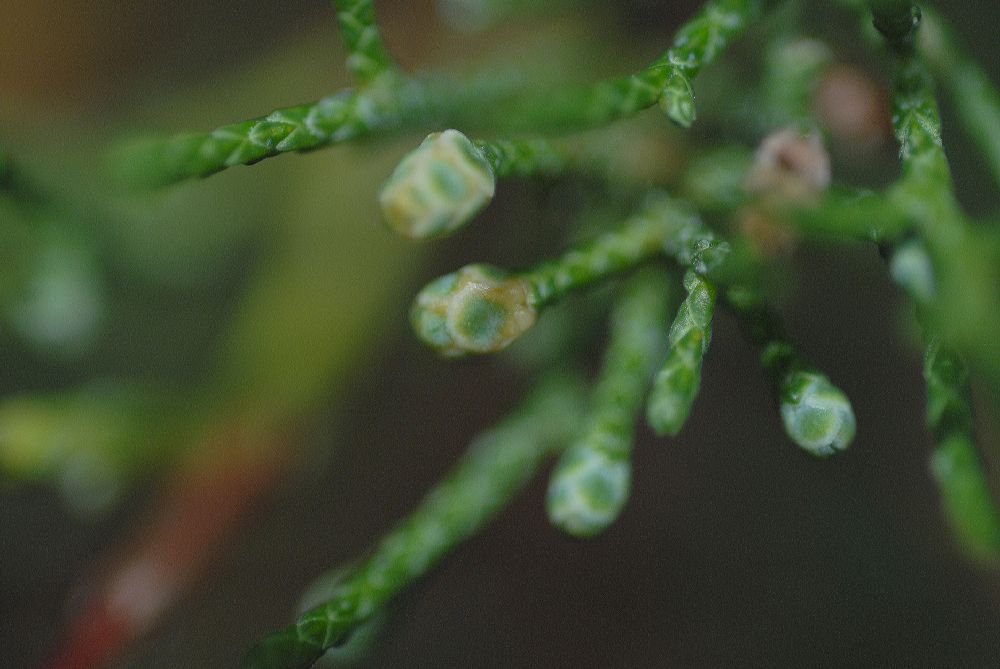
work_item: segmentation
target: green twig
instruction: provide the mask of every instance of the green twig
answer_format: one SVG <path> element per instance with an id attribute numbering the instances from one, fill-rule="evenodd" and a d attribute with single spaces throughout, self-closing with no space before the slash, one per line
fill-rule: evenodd
<path id="1" fill-rule="evenodd" d="M 1000 93 L 981 67 L 961 49 L 958 40 L 950 28 L 936 12 L 925 10 L 922 23 L 916 44 L 919 52 L 934 72 L 936 79 L 948 92 L 954 102 L 957 115 L 992 170 L 996 182 L 1000 185 Z"/>
<path id="2" fill-rule="evenodd" d="M 912 229 L 913 222 L 903 209 L 883 195 L 865 190 L 833 189 L 825 194 L 814 204 L 800 204 L 779 213 L 785 218 L 793 222 L 799 231 L 815 238 L 832 238 L 883 243 L 899 239 Z"/>
<path id="3" fill-rule="evenodd" d="M 972 363 L 996 387 L 1000 387 L 1000 358 L 995 353 L 995 333 L 1000 325 L 1000 273 L 997 262 L 998 248 L 989 238 L 973 231 L 955 197 L 948 163 L 941 140 L 941 122 L 929 75 L 913 50 L 900 54 L 893 100 L 893 125 L 899 143 L 903 177 L 888 193 L 892 203 L 910 218 L 931 259 L 938 291 L 936 300 L 923 311 L 927 325 Z"/>
<path id="4" fill-rule="evenodd" d="M 378 132 L 384 132 L 420 121 L 429 113 L 430 103 L 422 87 L 411 82 L 389 85 L 373 85 L 359 92 L 342 91 L 315 103 L 277 110 L 263 117 L 221 127 L 206 133 L 191 133 L 163 139 L 145 141 L 128 145 L 113 157 L 113 166 L 121 181 L 135 186 L 148 187 L 167 185 L 190 178 L 207 176 L 237 165 L 248 165 L 282 153 L 311 150 L 327 145 L 357 139 Z"/>
<path id="5" fill-rule="evenodd" d="M 580 537 L 595 536 L 609 527 L 619 515 L 627 500 L 631 484 L 631 454 L 636 423 L 654 366 L 663 353 L 667 315 L 667 277 L 658 271 L 634 276 L 617 303 L 611 321 L 611 334 L 600 377 L 592 395 L 587 421 L 581 435 L 561 456 L 550 478 L 547 501 L 548 515 L 553 524 L 569 534 Z"/>
<path id="6" fill-rule="evenodd" d="M 473 142 L 490 164 L 497 179 L 516 177 L 550 176 L 562 173 L 572 166 L 582 165 L 577 152 L 568 143 L 540 138 L 516 140 L 507 139 L 487 140 L 477 140 Z"/>
<path id="7" fill-rule="evenodd" d="M 560 299 L 569 292 L 592 285 L 613 275 L 633 268 L 663 253 L 685 259 L 684 264 L 699 264 L 707 271 L 710 264 L 714 268 L 722 243 L 702 244 L 697 237 L 699 230 L 694 229 L 698 220 L 689 210 L 658 192 L 649 195 L 638 213 L 613 232 L 605 233 L 586 245 L 570 250 L 557 259 L 544 262 L 521 275 L 530 284 L 532 303 L 541 308 Z"/>
<path id="8" fill-rule="evenodd" d="M 886 242 L 899 238 L 912 229 L 913 223 L 905 211 L 881 194 L 866 190 L 834 188 L 826 192 L 814 202 L 777 202 L 750 197 L 745 188 L 748 173 L 752 165 L 752 156 L 746 149 L 729 147 L 705 154 L 694 161 L 685 174 L 682 184 L 682 193 L 700 209 L 718 213 L 730 214 L 743 205 L 758 205 L 775 214 L 776 219 L 794 225 L 798 231 L 813 238 Z"/>
<path id="9" fill-rule="evenodd" d="M 973 557 L 996 565 L 1000 560 L 1000 518 L 975 445 L 969 385 L 969 373 L 961 359 L 946 349 L 936 340 L 928 345 L 925 359 L 924 376 L 927 383 L 927 420 L 937 445 L 931 461 L 931 470 L 941 492 L 944 509 L 959 540 Z"/>
<path id="10" fill-rule="evenodd" d="M 380 610 L 393 596 L 424 574 L 457 545 L 479 531 L 524 486 L 547 455 L 564 444 L 579 423 L 582 407 L 577 384 L 562 377 L 540 385 L 523 406 L 498 426 L 478 437 L 462 460 L 442 482 L 432 489 L 412 515 L 384 538 L 366 560 L 345 571 L 330 600 L 304 613 L 295 624 L 270 636 L 251 649 L 243 664 L 245 669 L 303 669 L 312 665 L 325 650 L 345 642 L 353 630 Z"/>
<path id="11" fill-rule="evenodd" d="M 347 67 L 361 84 L 368 84 L 387 72 L 394 70 L 394 65 L 380 34 L 375 18 L 373 0 L 333 0 L 341 35 L 348 53 Z"/>
<path id="12" fill-rule="evenodd" d="M 690 270 L 685 276 L 684 283 L 688 293 L 678 312 L 669 332 L 669 351 L 663 366 L 656 376 L 647 407 L 647 422 L 659 436 L 674 436 L 681 430 L 689 415 L 700 388 L 702 360 L 711 340 L 711 321 L 714 308 L 716 290 L 714 284 Z"/>
<path id="13" fill-rule="evenodd" d="M 970 257 L 963 249 L 968 244 L 965 220 L 954 197 L 950 174 L 940 138 L 940 120 L 928 77 L 913 53 L 905 53 L 900 62 L 894 101 L 894 125 L 901 148 L 903 178 L 894 190 L 897 200 L 903 201 L 920 226 L 921 237 L 897 246 L 891 259 L 892 276 L 914 300 L 923 321 L 932 314 L 940 294 L 938 277 L 966 276 L 951 264 Z M 944 508 L 962 544 L 978 559 L 997 561 L 1000 556 L 1000 518 L 975 446 L 968 371 L 963 360 L 935 337 L 929 335 L 924 372 L 927 388 L 927 419 L 936 445 L 931 467 L 942 494 Z M 925 330 L 933 325 L 925 322 Z"/>
<path id="14" fill-rule="evenodd" d="M 689 127 L 696 119 L 695 96 L 692 82 L 703 67 L 714 62 L 732 42 L 741 36 L 761 12 L 761 0 L 709 0 L 695 16 L 681 27 L 675 37 L 672 47 L 646 68 L 632 75 L 608 80 L 587 87 L 564 91 L 551 91 L 535 99 L 520 100 L 500 116 L 508 116 L 515 127 L 565 130 L 572 127 L 585 127 L 602 125 L 658 104 L 670 120 L 683 127 Z"/>

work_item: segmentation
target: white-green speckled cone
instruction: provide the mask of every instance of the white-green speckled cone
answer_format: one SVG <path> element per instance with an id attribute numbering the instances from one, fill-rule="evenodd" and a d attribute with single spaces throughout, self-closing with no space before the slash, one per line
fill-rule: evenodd
<path id="1" fill-rule="evenodd" d="M 496 180 L 490 164 L 483 155 L 464 134 L 455 129 L 429 135 L 420 146 L 403 159 L 382 188 L 379 199 L 384 216 L 389 225 L 402 236 L 413 239 L 428 239 L 448 235 L 466 224 L 490 202 L 495 194 Z"/>
<path id="2" fill-rule="evenodd" d="M 855 436 L 856 422 L 849 400 L 843 392 L 831 384 L 825 376 L 816 372 L 798 370 L 790 373 L 782 383 L 780 412 L 787 434 L 797 445 L 816 456 L 825 457 L 846 449 Z"/>
<path id="3" fill-rule="evenodd" d="M 601 449 L 578 447 L 569 449 L 559 461 L 550 481 L 547 497 L 547 509 L 550 520 L 554 525 L 570 535 L 578 537 L 592 537 L 605 531 L 618 517 L 627 501 L 631 485 L 631 465 L 626 454 L 616 458 L 611 452 Z"/>
<path id="4" fill-rule="evenodd" d="M 537 317 L 537 312 L 530 302 L 530 288 L 527 282 L 488 265 L 474 264 L 432 281 L 418 294 L 411 312 L 411 322 L 418 337 L 426 344 L 447 357 L 456 357 L 469 353 L 492 353 L 505 348 L 533 325 Z"/>

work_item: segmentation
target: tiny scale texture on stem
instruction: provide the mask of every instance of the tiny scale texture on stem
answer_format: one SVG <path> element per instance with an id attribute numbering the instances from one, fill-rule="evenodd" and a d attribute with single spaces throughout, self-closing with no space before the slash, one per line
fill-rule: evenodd
<path id="1" fill-rule="evenodd" d="M 132 187 L 163 186 L 286 153 L 413 132 L 410 148 L 382 184 L 377 202 L 390 231 L 412 241 L 436 240 L 456 233 L 470 223 L 517 179 L 538 182 L 552 200 L 572 192 L 582 204 L 558 203 L 569 222 L 558 252 L 532 255 L 513 269 L 475 261 L 428 282 L 413 299 L 408 320 L 419 341 L 445 359 L 494 354 L 541 333 L 553 311 L 575 306 L 571 294 L 609 313 L 607 343 L 593 380 L 565 370 L 589 368 L 573 344 L 592 321 L 575 314 L 553 330 L 554 344 L 534 361 L 549 367 L 520 406 L 478 437 L 446 477 L 363 558 L 320 579 L 310 608 L 295 623 L 257 643 L 244 659 L 246 669 L 307 668 L 387 607 L 392 599 L 495 517 L 550 458 L 554 461 L 544 504 L 552 525 L 575 538 L 603 535 L 627 509 L 642 421 L 662 441 L 682 434 L 703 383 L 712 384 L 709 350 L 718 312 L 732 313 L 757 351 L 773 389 L 774 419 L 804 455 L 828 458 L 850 447 L 859 428 L 848 396 L 802 354 L 778 316 L 784 294 L 769 281 L 803 241 L 879 244 L 888 274 L 914 306 L 925 346 L 926 420 L 934 445 L 930 466 L 946 513 L 962 546 L 983 564 L 1000 564 L 1000 518 L 984 464 L 971 388 L 1000 389 L 1000 245 L 995 230 L 970 219 L 955 196 L 934 89 L 942 88 L 1000 184 L 1000 95 L 983 70 L 959 49 L 957 38 L 939 16 L 904 0 L 836 0 L 843 10 L 862 18 L 875 49 L 894 67 L 890 119 L 876 118 L 867 130 L 898 140 L 901 177 L 884 189 L 853 187 L 825 146 L 838 135 L 824 125 L 817 84 L 835 64 L 837 50 L 817 37 L 802 38 L 799 13 L 761 0 L 709 0 L 679 27 L 665 52 L 639 71 L 581 86 L 557 85 L 534 91 L 487 68 L 477 76 L 408 73 L 394 61 L 380 31 L 373 0 L 332 1 L 353 85 L 318 100 L 212 130 L 126 145 L 111 156 L 116 175 Z M 756 57 L 764 73 L 754 91 L 728 83 L 696 103 L 696 88 L 712 83 L 705 69 L 718 64 L 754 27 L 768 42 Z M 510 13 L 540 11 L 532 2 L 441 2 L 449 16 L 471 27 Z M 15 164 L 0 150 L 0 205 L 30 210 L 36 218 L 52 215 L 21 181 Z M 648 109 L 651 128 L 622 126 L 642 139 L 643 155 L 604 127 Z M 645 160 L 655 165 L 644 179 L 612 167 L 616 160 Z M 7 459 L 31 452 L 31 440 L 7 449 Z M 686 133 L 700 116 L 706 132 Z M 757 150 L 738 144 L 740 137 L 752 137 Z M 737 68 L 727 72 L 733 82 L 746 74 Z"/>

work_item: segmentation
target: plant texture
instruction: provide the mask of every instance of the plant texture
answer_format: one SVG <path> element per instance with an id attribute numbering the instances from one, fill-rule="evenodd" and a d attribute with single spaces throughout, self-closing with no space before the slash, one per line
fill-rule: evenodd
<path id="1" fill-rule="evenodd" d="M 823 41 L 803 38 L 797 26 L 810 3 L 757 0 L 709 0 L 679 28 L 665 51 L 642 70 L 589 84 L 536 87 L 486 71 L 468 76 L 408 72 L 394 61 L 379 29 L 372 0 L 333 0 L 353 86 L 310 103 L 203 132 L 124 144 L 111 153 L 111 165 L 120 185 L 131 190 L 168 186 L 287 153 L 429 131 L 385 178 L 377 201 L 389 229 L 412 241 L 439 240 L 473 224 L 512 181 L 587 183 L 595 210 L 572 226 L 562 250 L 541 259 L 527 255 L 516 269 L 474 262 L 430 282 L 414 296 L 409 315 L 414 336 L 445 359 L 497 353 L 544 333 L 547 359 L 532 392 L 509 416 L 477 437 L 468 452 L 414 510 L 357 562 L 320 578 L 310 594 L 311 605 L 294 623 L 257 643 L 244 658 L 246 669 L 307 668 L 381 612 L 389 601 L 492 519 L 550 459 L 546 507 L 552 526 L 574 537 L 595 537 L 616 522 L 632 491 L 635 434 L 644 424 L 663 441 L 680 434 L 697 403 L 704 359 L 712 355 L 713 317 L 724 311 L 741 324 L 773 386 L 775 413 L 790 441 L 811 458 L 829 458 L 849 448 L 859 426 L 847 395 L 802 353 L 778 315 L 774 271 L 803 239 L 823 244 L 857 243 L 877 246 L 889 275 L 913 304 L 925 350 L 926 422 L 936 444 L 929 465 L 959 543 L 987 568 L 1000 563 L 1000 519 L 982 459 L 997 446 L 983 441 L 979 417 L 1000 412 L 1000 239 L 991 223 L 973 220 L 958 204 L 943 141 L 937 94 L 946 96 L 996 182 L 1000 184 L 1000 95 L 934 10 L 897 0 L 827 2 L 858 26 L 846 40 L 851 49 L 865 50 L 892 74 L 890 118 L 856 118 L 840 125 L 817 100 L 818 83 L 834 57 Z M 899 174 L 882 175 L 886 188 L 860 187 L 839 180 L 825 146 L 840 142 L 859 146 L 889 123 L 899 149 Z M 735 92 L 723 107 L 699 95 L 699 77 L 726 59 L 728 49 L 764 34 L 767 47 L 757 60 L 759 86 Z M 686 141 L 682 169 L 666 179 L 635 165 L 632 144 L 613 133 L 683 137 L 705 122 L 755 145 L 700 137 Z M 606 347 L 596 376 L 589 382 L 571 342 L 590 319 L 548 320 L 550 310 L 585 290 L 589 302 L 609 310 Z M 65 407 L 11 408 L 1 423 L 21 428 L 13 447 L 28 461 L 38 425 L 57 425 L 74 411 L 101 411 L 115 396 L 90 390 Z M 467 28 L 540 7 L 512 0 L 448 0 L 441 7 Z M 0 153 L 0 192 L 45 221 L 58 219 L 58 208 L 20 179 L 15 162 Z M 91 437 L 122 440 L 149 428 L 173 398 L 143 394 L 143 421 Z M 621 122 L 648 113 L 653 131 Z"/>

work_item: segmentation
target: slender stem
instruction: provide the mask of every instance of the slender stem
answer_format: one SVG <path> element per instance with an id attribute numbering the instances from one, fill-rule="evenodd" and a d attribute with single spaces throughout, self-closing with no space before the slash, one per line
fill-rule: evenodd
<path id="1" fill-rule="evenodd" d="M 702 361 L 711 341 L 711 322 L 715 304 L 716 290 L 713 283 L 690 270 L 685 276 L 684 283 L 688 294 L 678 311 L 669 333 L 669 352 L 660 370 L 656 376 L 647 409 L 647 422 L 659 436 L 676 435 L 687 420 L 700 387 Z"/>
<path id="2" fill-rule="evenodd" d="M 704 66 L 713 63 L 723 52 L 733 40 L 739 37 L 761 10 L 761 3 L 753 0 L 713 0 L 705 4 L 699 14 L 681 28 L 674 39 L 673 46 L 650 67 L 649 71 L 656 72 L 663 81 L 659 104 L 670 119 L 682 127 L 689 127 L 695 119 L 693 80 Z"/>
<path id="3" fill-rule="evenodd" d="M 722 268 L 730 256 L 730 245 L 713 234 L 690 207 L 679 201 L 673 199 L 658 191 L 649 194 L 640 212 L 618 230 L 601 236 L 588 245 L 570 251 L 557 259 L 543 263 L 522 276 L 531 284 L 535 303 L 542 306 L 560 298 L 568 292 L 589 285 L 615 273 L 634 267 L 659 254 L 665 254 L 702 275 L 712 275 Z"/>
<path id="4" fill-rule="evenodd" d="M 588 245 L 569 251 L 560 258 L 545 262 L 521 275 L 531 286 L 533 302 L 540 307 L 557 300 L 570 291 L 590 285 L 611 275 L 634 267 L 657 255 L 665 255 L 703 276 L 715 276 L 723 273 L 732 256 L 729 243 L 715 235 L 686 203 L 672 198 L 659 191 L 651 191 L 639 212 L 616 231 L 602 235 Z"/>
<path id="5" fill-rule="evenodd" d="M 503 113 L 515 127 L 564 130 L 571 127 L 597 126 L 635 113 L 658 103 L 669 118 L 682 127 L 689 127 L 696 118 L 692 81 L 703 67 L 716 61 L 730 44 L 741 36 L 761 12 L 762 0 L 709 0 L 697 14 L 680 28 L 670 49 L 644 69 L 632 75 L 608 80 L 586 87 L 561 91 L 550 91 L 533 99 L 519 100 Z"/>
<path id="6" fill-rule="evenodd" d="M 521 407 L 495 428 L 479 436 L 449 475 L 426 495 L 419 508 L 381 540 L 370 556 L 355 567 L 347 569 L 330 600 L 304 613 L 294 625 L 275 633 L 253 647 L 243 662 L 244 669 L 296 669 L 309 667 L 327 649 L 344 643 L 354 629 L 381 609 L 392 597 L 424 574 L 451 550 L 480 530 L 527 483 L 545 457 L 569 438 L 581 417 L 582 404 L 576 382 L 563 378 L 543 382 Z"/>
<path id="7" fill-rule="evenodd" d="M 954 102 L 957 115 L 992 171 L 996 182 L 1000 185 L 1000 92 L 981 67 L 962 50 L 954 33 L 936 12 L 925 9 L 916 47 L 933 71 L 936 79 L 949 93 Z"/>
<path id="8" fill-rule="evenodd" d="M 785 213 L 800 231 L 814 237 L 829 237 L 882 243 L 899 239 L 912 229 L 913 222 L 906 212 L 889 198 L 881 194 L 863 190 L 834 189 L 825 194 L 814 205 L 801 205 Z"/>
<path id="9" fill-rule="evenodd" d="M 393 70 L 395 66 L 381 37 L 375 18 L 373 0 L 333 0 L 341 35 L 348 53 L 347 67 L 361 84 L 369 84 L 385 72 Z"/>
<path id="10" fill-rule="evenodd" d="M 520 277 L 528 283 L 532 303 L 538 308 L 554 303 L 569 293 L 602 281 L 612 276 L 636 267 L 661 254 L 665 243 L 673 227 L 672 212 L 657 209 L 654 202 L 652 207 L 648 206 L 617 229 L 599 236 L 589 243 L 572 249 L 557 258 L 543 262 L 532 269 L 519 273 Z"/>
<path id="11" fill-rule="evenodd" d="M 115 165 L 123 181 L 139 186 L 162 186 L 193 177 L 205 177 L 230 167 L 255 163 L 266 158 L 288 152 L 311 150 L 322 146 L 356 139 L 378 132 L 384 132 L 424 119 L 429 111 L 429 103 L 420 86 L 410 83 L 388 87 L 372 86 L 360 92 L 342 91 L 314 103 L 277 110 L 263 117 L 221 127 L 206 133 L 194 133 L 129 145 L 115 159 Z"/>
<path id="12" fill-rule="evenodd" d="M 488 161 L 497 179 L 516 177 L 548 176 L 561 174 L 571 167 L 581 164 L 579 153 L 569 143 L 541 138 L 533 139 L 518 139 L 472 140 L 474 144 Z"/>
<path id="13" fill-rule="evenodd" d="M 971 554 L 978 559 L 996 564 L 1000 561 L 1000 518 L 975 445 L 969 383 L 969 373 L 963 361 L 935 340 L 928 343 L 923 374 L 927 383 L 927 417 L 936 445 L 931 464 L 931 470 L 941 491 L 943 506 L 960 541 Z"/>
<path id="14" fill-rule="evenodd" d="M 606 530 L 619 515 L 627 500 L 631 485 L 631 457 L 636 423 L 653 370 L 663 351 L 667 317 L 667 280 L 664 274 L 652 271 L 635 276 L 629 281 L 612 314 L 610 340 L 599 379 L 592 394 L 586 424 L 581 434 L 560 458 L 550 479 L 547 500 L 548 516 L 555 526 L 574 536 L 592 537 Z"/>
<path id="15" fill-rule="evenodd" d="M 899 238 L 912 229 L 914 223 L 904 210 L 881 194 L 866 190 L 834 188 L 826 192 L 814 202 L 792 202 L 782 203 L 751 198 L 744 187 L 753 157 L 745 150 L 728 148 L 709 153 L 694 161 L 684 177 L 682 187 L 684 195 L 702 210 L 728 214 L 747 204 L 764 207 L 783 223 L 794 225 L 800 233 L 816 238 L 886 242 Z"/>

